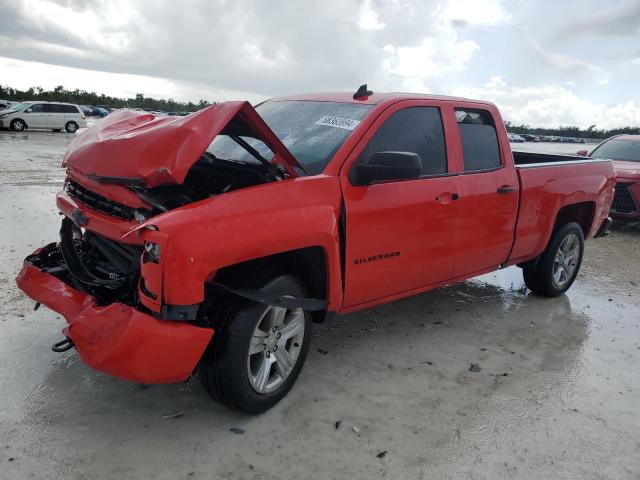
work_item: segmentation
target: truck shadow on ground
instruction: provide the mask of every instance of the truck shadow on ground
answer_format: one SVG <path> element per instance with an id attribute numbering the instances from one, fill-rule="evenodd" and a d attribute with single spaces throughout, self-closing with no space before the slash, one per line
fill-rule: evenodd
<path id="1" fill-rule="evenodd" d="M 168 449 L 183 436 L 208 439 L 213 435 L 233 436 L 231 427 L 257 431 L 276 424 L 282 429 L 305 429 L 317 423 L 329 429 L 337 419 L 343 419 L 363 424 L 386 415 L 413 428 L 418 417 L 421 424 L 436 424 L 451 415 L 477 411 L 496 394 L 525 389 L 531 395 L 549 395 L 557 385 L 560 390 L 574 375 L 589 328 L 589 319 L 583 314 L 572 310 L 568 297 L 545 299 L 530 295 L 507 277 L 498 280 L 505 288 L 475 280 L 447 287 L 359 313 L 337 318 L 332 323 L 316 328 L 309 357 L 296 386 L 280 404 L 262 416 L 250 417 L 233 412 L 216 404 L 205 395 L 196 377 L 183 385 L 139 385 L 118 380 L 90 370 L 71 352 L 59 357 L 43 382 L 26 400 L 27 422 L 45 438 L 49 435 L 68 446 L 57 451 L 73 451 L 80 443 L 98 448 L 103 442 L 136 441 L 152 436 L 166 438 Z M 471 363 L 480 370 L 470 371 Z"/>

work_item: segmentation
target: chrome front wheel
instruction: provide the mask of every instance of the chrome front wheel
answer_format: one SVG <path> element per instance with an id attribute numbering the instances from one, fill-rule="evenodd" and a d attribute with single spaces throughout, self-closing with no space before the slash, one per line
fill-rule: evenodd
<path id="1" fill-rule="evenodd" d="M 257 322 L 249 345 L 247 359 L 247 371 L 250 383 L 254 390 L 261 394 L 266 394 L 275 390 L 286 380 L 297 363 L 304 340 L 305 324 L 304 311 L 300 308 L 291 310 L 281 307 L 269 306 Z"/>

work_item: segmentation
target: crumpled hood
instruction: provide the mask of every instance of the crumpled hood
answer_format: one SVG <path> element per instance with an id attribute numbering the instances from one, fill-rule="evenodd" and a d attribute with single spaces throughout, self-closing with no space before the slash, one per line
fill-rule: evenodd
<path id="1" fill-rule="evenodd" d="M 290 176 L 297 176 L 296 168 L 303 169 L 255 110 L 248 102 L 226 102 L 216 104 L 184 117 L 158 116 L 149 113 L 129 110 L 120 110 L 112 113 L 72 141 L 62 163 L 76 175 L 82 175 L 101 183 L 142 183 L 149 187 L 172 183 L 179 184 L 183 182 L 189 170 L 199 159 L 217 135 L 228 133 L 259 138 L 275 153 L 274 163 L 281 164 Z"/>
<path id="2" fill-rule="evenodd" d="M 620 161 L 614 161 L 614 167 L 618 176 L 627 177 L 638 177 L 640 180 L 640 162 Z"/>

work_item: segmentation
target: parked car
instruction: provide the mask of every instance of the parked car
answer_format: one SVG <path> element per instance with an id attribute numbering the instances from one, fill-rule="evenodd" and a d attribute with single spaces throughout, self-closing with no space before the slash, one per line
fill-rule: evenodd
<path id="1" fill-rule="evenodd" d="M 86 118 L 84 114 L 77 105 L 67 103 L 34 101 L 28 101 L 12 106 L 9 110 L 0 111 L 0 128 L 9 128 L 15 131 L 22 131 L 26 129 L 50 129 L 56 131 L 66 130 L 69 133 L 75 133 L 79 128 L 86 127 Z"/>
<path id="2" fill-rule="evenodd" d="M 0 110 L 6 110 L 11 109 L 12 105 L 16 104 L 18 102 L 13 102 L 6 100 L 0 100 Z"/>
<path id="3" fill-rule="evenodd" d="M 486 102 L 415 94 L 375 94 L 364 88 L 352 93 L 304 95 L 268 100 L 254 109 L 249 102 L 221 102 L 185 117 L 154 117 L 134 111 L 117 111 L 72 141 L 64 157 L 68 177 L 56 203 L 63 217 L 60 241 L 44 246 L 26 258 L 16 283 L 28 296 L 66 317 L 65 338 L 53 347 L 60 351 L 75 347 L 84 363 L 109 374 L 140 383 L 182 382 L 198 371 L 206 391 L 219 402 L 244 412 L 259 413 L 273 406 L 292 388 L 310 347 L 312 322 L 322 322 L 328 315 L 357 311 L 512 265 L 522 266 L 526 285 L 536 294 L 552 298 L 562 294 L 573 284 L 582 262 L 585 240 L 607 234 L 615 176 L 611 161 L 565 156 L 511 152 L 505 126 L 495 105 Z"/>
<path id="4" fill-rule="evenodd" d="M 517 143 L 521 143 L 525 142 L 525 139 L 519 135 L 518 134 L 508 133 L 508 138 L 510 142 Z"/>
<path id="5" fill-rule="evenodd" d="M 640 219 L 640 135 L 618 135 L 605 140 L 589 153 L 585 150 L 578 151 L 578 155 L 587 156 L 594 158 L 603 158 L 612 159 L 617 176 L 614 199 L 611 208 L 611 216 L 623 219 Z"/>
<path id="6" fill-rule="evenodd" d="M 92 111 L 91 116 L 101 117 L 102 118 L 107 116 L 110 112 L 103 108 L 99 107 L 93 107 Z"/>

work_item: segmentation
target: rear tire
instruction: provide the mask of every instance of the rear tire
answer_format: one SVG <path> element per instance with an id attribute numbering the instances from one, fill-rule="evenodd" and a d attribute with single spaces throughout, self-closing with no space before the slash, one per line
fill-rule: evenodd
<path id="1" fill-rule="evenodd" d="M 523 275 L 526 286 L 535 294 L 548 297 L 556 297 L 567 291 L 575 280 L 580 268 L 584 251 L 584 237 L 581 226 L 574 222 L 570 222 L 554 232 L 551 240 L 537 262 L 528 263 L 523 268 Z"/>
<path id="2" fill-rule="evenodd" d="M 14 119 L 11 123 L 10 125 L 11 129 L 15 131 L 20 132 L 26 129 L 26 124 L 20 119 Z"/>
<path id="3" fill-rule="evenodd" d="M 219 299 L 209 313 L 216 332 L 212 341 L 199 365 L 199 371 L 204 389 L 216 401 L 230 408 L 251 414 L 261 413 L 272 407 L 282 399 L 293 386 L 302 368 L 308 352 L 311 339 L 312 324 L 310 314 L 299 309 L 288 310 L 243 300 L 229 296 Z M 277 295 L 306 296 L 308 292 L 298 278 L 289 274 L 268 272 L 251 280 L 251 288 Z"/>
<path id="4" fill-rule="evenodd" d="M 78 129 L 79 127 L 77 123 L 72 121 L 70 121 L 66 123 L 65 127 L 65 131 L 68 133 L 75 133 Z"/>

